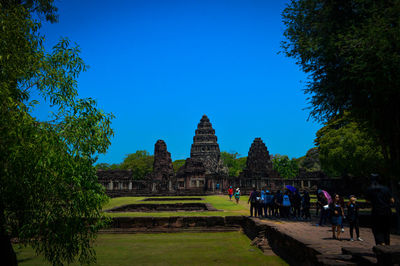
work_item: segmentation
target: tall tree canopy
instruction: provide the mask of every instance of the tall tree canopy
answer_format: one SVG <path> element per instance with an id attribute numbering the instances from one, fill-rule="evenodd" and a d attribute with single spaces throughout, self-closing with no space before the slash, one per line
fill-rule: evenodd
<path id="1" fill-rule="evenodd" d="M 331 120 L 322 128 L 317 133 L 317 137 L 315 141 L 318 147 L 320 159 L 324 172 L 332 176 L 352 176 L 358 178 L 367 176 L 371 173 L 376 172 L 381 172 L 383 163 L 383 158 L 380 147 L 376 145 L 374 139 L 368 134 L 355 122 L 351 120 L 346 112 L 345 115 Z"/>
<path id="2" fill-rule="evenodd" d="M 53 264 L 69 263 L 77 259 L 82 263 L 94 262 L 95 258 L 92 242 L 98 230 L 104 226 L 105 220 L 101 210 L 107 198 L 104 193 L 104 189 L 98 182 L 93 164 L 98 153 L 104 153 L 109 145 L 113 132 L 110 126 L 112 115 L 97 109 L 94 99 L 78 99 L 77 80 L 78 75 L 87 68 L 80 56 L 78 47 L 70 45 L 68 40 L 62 39 L 49 53 L 43 48 L 44 37 L 39 34 L 40 20 L 48 20 L 53 22 L 57 20 L 56 8 L 51 0 L 0 0 L 0 185 L 0 238 L 1 262 L 6 265 L 16 265 L 17 261 L 9 239 L 16 236 L 22 244 L 29 244 Z M 39 121 L 32 116 L 31 112 L 37 102 L 31 99 L 32 92 L 41 96 L 43 101 L 52 105 L 55 114 L 47 121 Z"/>
<path id="3" fill-rule="evenodd" d="M 242 172 L 246 165 L 246 161 L 247 157 L 238 157 L 240 156 L 237 152 L 231 153 L 229 153 L 225 151 L 221 152 L 221 158 L 226 166 L 228 167 L 229 171 L 229 176 L 235 176 L 235 177 L 239 176 L 240 172 Z"/>
<path id="4" fill-rule="evenodd" d="M 321 166 L 320 161 L 318 148 L 317 147 L 313 147 L 307 151 L 306 155 L 299 158 L 293 160 L 296 160 L 299 166 L 307 171 L 311 172 L 315 171 L 319 171 L 321 170 Z"/>
<path id="5" fill-rule="evenodd" d="M 139 150 L 134 153 L 126 155 L 125 159 L 124 160 L 120 165 L 120 169 L 128 169 L 132 170 L 134 179 L 143 179 L 153 170 L 154 156 L 149 154 L 150 153 L 144 150 Z"/>
<path id="6" fill-rule="evenodd" d="M 281 155 L 278 154 L 274 155 L 272 160 L 273 166 L 274 169 L 278 172 L 280 176 L 287 179 L 296 177 L 298 175 L 299 171 L 298 163 L 295 159 L 291 159 L 286 155 Z"/>
<path id="7" fill-rule="evenodd" d="M 326 121 L 347 109 L 358 123 L 365 125 L 370 135 L 376 137 L 381 147 L 392 176 L 400 176 L 400 104 L 400 38 L 400 2 L 395 0 L 378 1 L 368 0 L 341 0 L 337 1 L 323 0 L 292 0 L 283 13 L 283 19 L 286 29 L 284 33 L 286 40 L 281 44 L 287 56 L 293 57 L 305 72 L 309 74 L 310 80 L 305 92 L 310 94 L 311 115 L 318 120 Z"/>

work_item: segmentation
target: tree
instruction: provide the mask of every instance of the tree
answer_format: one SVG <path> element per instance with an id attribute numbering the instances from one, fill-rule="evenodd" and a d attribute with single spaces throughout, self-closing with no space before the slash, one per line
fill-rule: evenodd
<path id="1" fill-rule="evenodd" d="M 361 128 L 356 122 L 352 121 L 347 112 L 345 115 L 331 120 L 322 128 L 317 132 L 317 137 L 315 141 L 318 147 L 321 162 L 323 170 L 328 174 L 334 176 L 351 176 L 359 178 L 367 176 L 371 173 L 376 172 L 381 172 L 381 168 L 383 164 L 383 156 L 380 147 L 375 143 L 374 139 Z"/>
<path id="2" fill-rule="evenodd" d="M 306 171 L 310 171 L 311 172 L 316 171 L 320 171 L 321 169 L 320 161 L 319 156 L 318 148 L 316 147 L 315 147 L 308 150 L 305 156 L 295 159 L 294 160 L 298 163 L 299 167 L 306 169 Z"/>
<path id="3" fill-rule="evenodd" d="M 134 153 L 126 155 L 126 156 L 124 160 L 120 165 L 120 169 L 128 169 L 132 170 L 134 179 L 144 179 L 148 174 L 152 172 L 153 168 L 154 156 L 151 156 L 147 151 L 143 150 L 139 150 Z"/>
<path id="4" fill-rule="evenodd" d="M 305 72 L 309 74 L 310 80 L 305 92 L 310 95 L 311 116 L 318 120 L 325 122 L 346 110 L 353 116 L 356 122 L 366 128 L 368 135 L 376 139 L 381 147 L 388 173 L 393 177 L 392 181 L 398 180 L 400 173 L 400 100 L 400 26 L 398 22 L 400 17 L 400 5 L 398 1 L 389 0 L 385 1 L 355 0 L 332 1 L 322 0 L 292 0 L 283 13 L 283 19 L 286 29 L 284 33 L 286 40 L 282 44 L 283 49 L 287 56 L 293 57 Z"/>
<path id="5" fill-rule="evenodd" d="M 175 160 L 173 163 L 173 167 L 175 172 L 179 172 L 177 171 L 185 164 L 186 160 L 185 159 L 181 159 L 179 160 Z"/>
<path id="6" fill-rule="evenodd" d="M 110 143 L 113 132 L 110 127 L 112 116 L 96 108 L 96 102 L 92 99 L 78 99 L 76 80 L 80 72 L 85 71 L 87 67 L 79 56 L 79 47 L 70 47 L 68 39 L 62 39 L 48 54 L 43 47 L 44 37 L 39 34 L 40 24 L 34 17 L 46 19 L 53 22 L 57 20 L 56 8 L 51 0 L 29 1 L 4 0 L 0 2 L 0 170 L 0 238 L 1 262 L 6 265 L 17 265 L 17 260 L 10 241 L 11 237 L 17 237 L 21 243 L 30 245 L 53 264 L 70 263 L 77 258 L 80 263 L 90 263 L 96 259 L 92 244 L 98 230 L 104 226 L 107 220 L 101 212 L 102 206 L 109 198 L 104 194 L 104 189 L 98 182 L 93 164 L 96 160 L 96 154 L 105 152 Z M 55 112 L 50 121 L 39 121 L 30 115 L 36 102 L 31 99 L 30 95 L 35 89 L 45 102 L 51 103 Z"/>
<path id="7" fill-rule="evenodd" d="M 224 151 L 222 152 L 221 153 L 221 158 L 226 166 L 228 167 L 229 171 L 229 176 L 233 176 L 238 177 L 240 173 L 241 172 L 242 172 L 246 165 L 246 161 L 247 157 L 241 157 L 239 158 L 240 155 L 236 152 L 232 153 L 229 153 Z"/>
<path id="8" fill-rule="evenodd" d="M 296 177 L 298 174 L 299 168 L 296 160 L 294 159 L 290 160 L 288 156 L 286 155 L 281 155 L 277 154 L 275 155 L 274 155 L 272 160 L 273 164 L 273 168 L 278 172 L 280 176 L 287 179 Z"/>

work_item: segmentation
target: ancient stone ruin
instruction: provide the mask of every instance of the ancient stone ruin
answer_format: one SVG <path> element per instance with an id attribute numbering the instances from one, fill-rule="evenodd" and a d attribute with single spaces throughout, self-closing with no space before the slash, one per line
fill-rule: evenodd
<path id="1" fill-rule="evenodd" d="M 205 168 L 207 175 L 213 174 L 221 175 L 225 175 L 228 173 L 228 169 L 223 163 L 220 157 L 220 151 L 219 146 L 217 142 L 217 137 L 211 123 L 209 119 L 205 114 L 201 119 L 195 132 L 195 136 L 193 138 L 193 143 L 191 149 L 190 158 L 193 160 L 202 162 Z"/>
<path id="2" fill-rule="evenodd" d="M 153 172 L 149 176 L 152 183 L 152 191 L 172 191 L 175 182 L 174 173 L 171 157 L 171 154 L 167 151 L 167 147 L 166 143 L 162 140 L 158 140 L 155 145 L 154 154 Z"/>
<path id="3" fill-rule="evenodd" d="M 296 179 L 287 180 L 280 178 L 278 174 L 272 167 L 271 157 L 265 144 L 260 138 L 255 138 L 249 150 L 245 170 L 237 177 L 230 177 L 228 174 L 228 169 L 224 164 L 220 156 L 220 151 L 215 132 L 209 119 L 206 115 L 203 115 L 195 131 L 195 135 L 191 147 L 190 158 L 186 159 L 185 164 L 175 174 L 172 163 L 171 155 L 167 150 L 167 144 L 162 140 L 158 140 L 155 145 L 154 154 L 153 172 L 148 175 L 146 179 L 142 180 L 136 180 L 132 175 L 132 171 L 128 170 L 118 170 L 98 171 L 99 182 L 105 186 L 107 194 L 111 196 L 148 195 L 154 194 L 163 195 L 201 195 L 205 193 L 211 193 L 215 192 L 217 183 L 222 191 L 231 186 L 241 188 L 242 193 L 248 193 L 254 187 L 260 188 L 266 186 L 274 190 L 283 188 L 287 185 L 312 188 L 321 187 L 328 187 L 331 181 L 324 177 L 310 177 L 301 175 Z"/>
<path id="4" fill-rule="evenodd" d="M 206 180 L 206 169 L 201 161 L 188 158 L 185 162 L 184 166 L 179 169 L 176 175 L 176 177 L 178 184 L 178 189 L 192 189 L 192 190 L 196 189 L 203 190 Z"/>
<path id="5" fill-rule="evenodd" d="M 247 159 L 246 163 L 246 167 L 242 173 L 243 178 L 250 178 L 254 179 L 261 178 L 273 178 L 278 177 L 277 173 L 273 169 L 272 164 L 271 157 L 266 146 L 263 141 L 259 138 L 255 138 L 249 150 Z"/>
<path id="6" fill-rule="evenodd" d="M 245 169 L 240 173 L 239 177 L 232 180 L 230 182 L 234 187 L 238 187 L 242 188 L 241 190 L 247 193 L 254 187 L 259 189 L 267 185 L 270 189 L 276 189 L 279 185 L 280 187 L 284 186 L 284 182 L 277 172 L 273 169 L 272 164 L 271 157 L 265 144 L 260 138 L 255 138 L 249 150 Z"/>

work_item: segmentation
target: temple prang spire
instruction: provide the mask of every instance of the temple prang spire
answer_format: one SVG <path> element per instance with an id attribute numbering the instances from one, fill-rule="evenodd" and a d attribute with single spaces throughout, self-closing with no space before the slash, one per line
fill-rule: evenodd
<path id="1" fill-rule="evenodd" d="M 222 162 L 220 156 L 220 151 L 219 146 L 217 142 L 217 137 L 210 121 L 208 117 L 204 114 L 199 122 L 193 138 L 193 143 L 191 149 L 190 158 L 194 160 L 201 161 L 206 169 L 206 173 L 209 174 L 225 173 L 227 172 L 226 168 Z"/>

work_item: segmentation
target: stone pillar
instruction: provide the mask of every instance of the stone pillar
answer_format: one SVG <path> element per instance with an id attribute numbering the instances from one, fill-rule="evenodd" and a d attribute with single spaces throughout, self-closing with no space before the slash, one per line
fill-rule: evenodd
<path id="1" fill-rule="evenodd" d="M 309 179 L 308 182 L 308 187 L 311 188 L 311 183 Z"/>
<path id="2" fill-rule="evenodd" d="M 113 190 L 113 182 L 114 181 L 110 180 L 109 187 L 110 190 Z"/>
<path id="3" fill-rule="evenodd" d="M 130 180 L 129 185 L 129 190 L 132 190 L 132 182 Z"/>
<path id="4" fill-rule="evenodd" d="M 305 181 L 301 180 L 301 187 L 303 190 L 304 186 L 304 182 Z"/>

